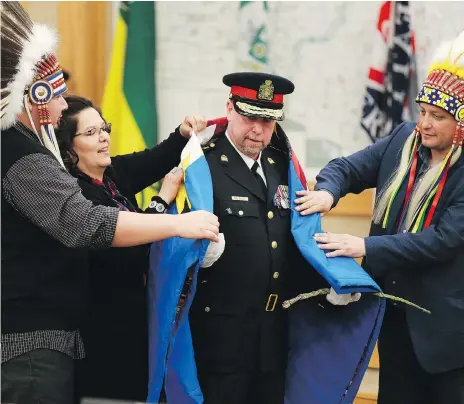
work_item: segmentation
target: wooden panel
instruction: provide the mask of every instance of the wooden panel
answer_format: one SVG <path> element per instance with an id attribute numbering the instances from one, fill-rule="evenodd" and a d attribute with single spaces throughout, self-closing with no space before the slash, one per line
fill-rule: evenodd
<path id="1" fill-rule="evenodd" d="M 337 216 L 348 216 L 369 217 L 372 215 L 373 205 L 375 194 L 375 189 L 368 189 L 357 195 L 353 194 L 349 194 L 342 198 L 340 200 L 338 204 L 328 215 Z M 313 189 L 314 184 L 308 184 L 310 189 Z"/>
<path id="2" fill-rule="evenodd" d="M 376 345 L 372 356 L 369 364 L 369 368 L 379 369 L 379 361 L 378 350 L 378 346 Z"/>
<path id="3" fill-rule="evenodd" d="M 358 393 L 358 394 L 354 401 L 354 404 L 376 404 L 377 402 L 377 396 L 373 394 L 365 393 Z"/>
<path id="4" fill-rule="evenodd" d="M 370 217 L 372 214 L 374 195 L 374 191 L 371 189 L 364 191 L 360 195 L 349 194 L 340 200 L 338 204 L 328 215 L 347 216 L 355 216 Z"/>
<path id="5" fill-rule="evenodd" d="M 59 31 L 61 39 L 58 55 L 61 66 L 71 73 L 71 79 L 68 86 L 70 92 L 89 98 L 97 104 L 101 104 L 104 88 L 106 73 L 106 53 L 107 37 L 109 29 L 107 15 L 111 6 L 108 2 L 87 2 L 72 1 L 68 2 L 59 2 Z"/>

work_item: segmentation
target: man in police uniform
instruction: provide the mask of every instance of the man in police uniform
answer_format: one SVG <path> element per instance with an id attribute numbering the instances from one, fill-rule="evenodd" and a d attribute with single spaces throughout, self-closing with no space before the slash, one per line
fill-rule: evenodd
<path id="1" fill-rule="evenodd" d="M 200 384 L 207 404 L 283 403 L 287 349 L 287 318 L 281 304 L 284 298 L 284 282 L 294 265 L 288 258 L 298 257 L 290 231 L 290 208 L 288 190 L 288 175 L 289 159 L 284 147 L 277 147 L 278 139 L 276 122 L 284 119 L 283 96 L 294 91 L 293 83 L 282 77 L 261 73 L 235 73 L 224 76 L 223 82 L 231 88 L 227 109 L 227 129 L 216 136 L 204 150 L 211 172 L 214 191 L 214 213 L 219 216 L 226 243 L 225 251 L 222 256 L 212 267 L 201 269 L 198 276 L 197 290 L 190 314 L 190 321 Z"/>

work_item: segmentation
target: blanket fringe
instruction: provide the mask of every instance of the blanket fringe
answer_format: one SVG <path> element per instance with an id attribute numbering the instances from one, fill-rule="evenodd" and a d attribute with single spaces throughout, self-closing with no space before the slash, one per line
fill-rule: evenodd
<path id="1" fill-rule="evenodd" d="M 290 306 L 299 301 L 309 299 L 321 295 L 327 295 L 331 292 L 329 288 L 324 288 L 308 293 L 301 294 L 291 299 L 284 301 L 282 305 L 284 309 L 288 309 Z M 430 311 L 405 299 L 401 298 L 391 295 L 385 294 L 381 292 L 374 292 L 373 295 L 384 298 L 403 303 L 413 307 L 422 311 L 427 314 L 431 314 Z"/>

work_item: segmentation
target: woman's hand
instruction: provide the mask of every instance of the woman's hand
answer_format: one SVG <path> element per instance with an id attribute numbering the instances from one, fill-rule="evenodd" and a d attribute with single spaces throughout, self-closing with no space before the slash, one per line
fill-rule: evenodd
<path id="1" fill-rule="evenodd" d="M 172 215 L 176 222 L 174 229 L 179 237 L 191 239 L 207 239 L 214 242 L 219 242 L 219 222 L 217 216 L 211 213 L 204 211 L 196 211 L 177 215 Z"/>
<path id="2" fill-rule="evenodd" d="M 193 130 L 196 133 L 203 131 L 206 127 L 207 122 L 205 118 L 201 116 L 195 116 L 191 115 L 193 116 L 188 116 L 183 119 L 185 120 L 181 123 L 179 131 L 182 136 L 189 139 Z"/>
<path id="3" fill-rule="evenodd" d="M 169 206 L 176 197 L 180 187 L 183 182 L 184 177 L 182 168 L 178 167 L 174 167 L 165 177 L 161 189 L 158 196 L 161 197 Z"/>

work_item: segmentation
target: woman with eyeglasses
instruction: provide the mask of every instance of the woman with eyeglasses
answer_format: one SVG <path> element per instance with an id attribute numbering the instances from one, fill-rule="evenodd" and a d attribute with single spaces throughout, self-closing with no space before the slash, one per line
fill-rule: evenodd
<path id="1" fill-rule="evenodd" d="M 77 388 L 81 397 L 91 397 L 145 401 L 147 395 L 148 375 L 148 334 L 145 283 L 148 266 L 148 244 L 129 248 L 116 248 L 105 250 L 94 250 L 89 252 L 89 305 L 85 321 L 80 329 L 86 353 L 85 359 L 78 365 Z M 192 130 L 201 131 L 207 124 L 202 117 L 188 117 L 165 141 L 149 150 L 110 158 L 111 124 L 105 121 L 100 111 L 89 100 L 75 96 L 67 96 L 68 109 L 62 114 L 56 133 L 63 161 L 72 175 L 76 177 L 84 196 L 96 204 L 117 207 L 121 210 L 140 212 L 135 196 L 139 192 L 166 176 L 158 196 L 153 197 L 148 210 L 152 213 L 163 213 L 174 199 L 183 180 L 183 170 L 177 167 L 182 149 L 186 144 Z"/>

